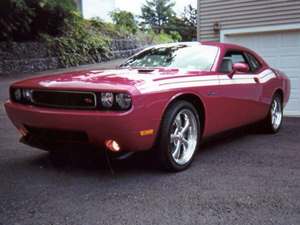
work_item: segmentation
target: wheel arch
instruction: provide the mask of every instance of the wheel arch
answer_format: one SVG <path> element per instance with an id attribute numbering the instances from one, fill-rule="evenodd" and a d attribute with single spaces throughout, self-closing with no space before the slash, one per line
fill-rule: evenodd
<path id="1" fill-rule="evenodd" d="M 201 127 L 201 137 L 204 133 L 204 131 L 206 126 L 205 121 L 206 123 L 206 108 L 204 102 L 199 95 L 196 94 L 192 92 L 187 92 L 185 93 L 179 93 L 175 95 L 171 98 L 170 99 L 163 110 L 162 119 L 161 121 L 163 121 L 165 115 L 168 108 L 177 101 L 184 100 L 191 103 L 195 108 L 197 110 L 200 121 Z"/>
<path id="2" fill-rule="evenodd" d="M 276 95 L 280 95 L 281 99 L 281 103 L 283 104 L 284 100 L 284 93 L 282 89 L 281 88 L 277 88 L 274 93 L 273 96 L 274 97 Z"/>

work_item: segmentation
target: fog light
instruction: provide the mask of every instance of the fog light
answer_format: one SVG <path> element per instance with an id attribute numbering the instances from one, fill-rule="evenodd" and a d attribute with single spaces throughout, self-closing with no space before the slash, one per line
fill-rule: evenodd
<path id="1" fill-rule="evenodd" d="M 26 136 L 28 133 L 27 129 L 22 127 L 17 129 L 19 130 L 19 131 L 22 136 Z"/>
<path id="2" fill-rule="evenodd" d="M 114 140 L 109 139 L 111 140 L 106 140 L 105 142 L 105 146 L 111 151 L 115 152 L 119 152 L 120 150 L 120 145 Z"/>

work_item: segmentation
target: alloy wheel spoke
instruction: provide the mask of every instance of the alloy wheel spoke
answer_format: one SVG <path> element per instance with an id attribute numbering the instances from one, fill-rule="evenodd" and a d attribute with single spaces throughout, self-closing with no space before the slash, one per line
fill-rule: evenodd
<path id="1" fill-rule="evenodd" d="M 181 142 L 179 141 L 177 141 L 175 150 L 174 151 L 172 154 L 174 158 L 175 159 L 179 159 L 181 144 Z"/>
<path id="2" fill-rule="evenodd" d="M 189 143 L 187 139 L 186 138 L 182 138 L 182 142 L 187 148 L 189 144 Z"/>
<path id="3" fill-rule="evenodd" d="M 277 108 L 277 101 L 274 101 L 273 110 L 273 112 L 276 112 Z"/>
<path id="4" fill-rule="evenodd" d="M 186 144 L 182 142 L 183 151 L 185 154 L 188 148 L 188 146 L 186 146 Z"/>
<path id="5" fill-rule="evenodd" d="M 175 119 L 175 123 L 178 130 L 179 129 L 182 127 L 181 117 L 180 119 L 180 114 L 178 114 Z"/>
<path id="6" fill-rule="evenodd" d="M 272 118 L 272 124 L 274 125 L 276 120 L 274 116 Z"/>
<path id="7" fill-rule="evenodd" d="M 274 100 L 272 104 L 271 114 L 272 116 L 272 124 L 275 129 L 278 129 L 276 128 L 280 125 L 282 118 L 282 114 L 281 103 L 279 101 L 275 100 Z"/>
<path id="8" fill-rule="evenodd" d="M 184 135 L 190 126 L 190 121 L 187 115 L 185 115 L 185 122 L 184 126 L 181 131 L 182 135 L 183 133 Z"/>
<path id="9" fill-rule="evenodd" d="M 178 140 L 178 136 L 175 134 L 171 134 L 170 141 L 170 143 L 174 143 L 177 138 Z"/>

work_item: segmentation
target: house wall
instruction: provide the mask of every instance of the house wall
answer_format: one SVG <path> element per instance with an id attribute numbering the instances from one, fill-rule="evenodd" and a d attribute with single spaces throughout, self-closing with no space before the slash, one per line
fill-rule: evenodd
<path id="1" fill-rule="evenodd" d="M 300 23 L 300 0 L 225 0 L 198 0 L 200 5 L 199 15 L 200 19 L 200 40 L 203 41 L 207 40 L 212 41 L 220 41 L 220 30 L 235 29 L 241 28 L 270 26 L 274 25 L 293 24 Z"/>

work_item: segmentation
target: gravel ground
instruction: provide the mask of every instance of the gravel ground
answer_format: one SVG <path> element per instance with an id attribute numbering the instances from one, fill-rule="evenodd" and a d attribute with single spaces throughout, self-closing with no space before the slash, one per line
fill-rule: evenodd
<path id="1" fill-rule="evenodd" d="M 59 158 L 50 157 L 48 153 L 34 149 L 18 143 L 18 134 L 9 121 L 3 109 L 3 102 L 7 95 L 7 85 L 18 77 L 14 76 L 0 80 L 0 205 L 0 225 L 16 224 L 21 225 L 56 225 L 137 224 L 223 224 L 227 225 L 266 224 L 300 225 L 300 118 L 285 118 L 282 130 L 276 135 L 259 134 L 248 128 L 240 129 L 206 141 L 201 147 L 191 168 L 184 172 L 173 174 L 163 172 L 157 169 L 154 162 L 150 161 L 147 154 L 140 154 L 122 162 L 113 162 L 113 175 L 108 167 L 105 159 L 96 153 L 85 150 L 70 152 Z"/>

